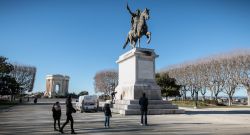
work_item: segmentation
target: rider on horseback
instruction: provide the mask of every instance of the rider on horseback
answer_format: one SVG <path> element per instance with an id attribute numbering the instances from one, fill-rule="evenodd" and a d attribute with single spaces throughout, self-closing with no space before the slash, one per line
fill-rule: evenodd
<path id="1" fill-rule="evenodd" d="M 137 27 L 140 17 L 141 12 L 140 9 L 137 9 L 135 13 L 131 12 L 130 8 L 129 7 L 127 3 L 127 9 L 131 15 L 131 30 L 134 31 L 135 34 L 137 34 Z"/>

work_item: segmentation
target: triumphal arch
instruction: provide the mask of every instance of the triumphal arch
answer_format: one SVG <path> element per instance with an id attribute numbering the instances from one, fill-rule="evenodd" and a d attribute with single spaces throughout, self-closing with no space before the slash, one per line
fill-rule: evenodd
<path id="1" fill-rule="evenodd" d="M 51 97 L 60 96 L 66 96 L 66 95 L 68 92 L 69 80 L 69 76 L 65 76 L 58 74 L 54 74 L 56 75 L 47 75 L 46 78 L 46 90 L 44 94 L 44 96 L 47 96 L 51 98 Z"/>

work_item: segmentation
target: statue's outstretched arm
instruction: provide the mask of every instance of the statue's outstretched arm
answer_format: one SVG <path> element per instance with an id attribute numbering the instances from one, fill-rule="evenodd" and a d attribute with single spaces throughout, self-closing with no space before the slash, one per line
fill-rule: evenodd
<path id="1" fill-rule="evenodd" d="M 134 16 L 134 13 L 132 12 L 131 11 L 127 3 L 127 9 L 132 16 Z"/>

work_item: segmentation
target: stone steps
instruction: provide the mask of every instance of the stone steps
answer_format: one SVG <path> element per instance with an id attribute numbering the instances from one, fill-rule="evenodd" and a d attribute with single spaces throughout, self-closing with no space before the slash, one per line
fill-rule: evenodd
<path id="1" fill-rule="evenodd" d="M 177 105 L 167 104 L 154 104 L 156 105 L 150 104 L 152 105 L 148 105 L 148 109 L 178 109 L 178 106 Z M 113 104 L 113 108 L 122 109 L 140 109 L 140 105 L 138 104 L 128 104 L 130 105 L 122 104 Z"/>
<path id="2" fill-rule="evenodd" d="M 139 104 L 139 100 L 117 100 L 116 99 L 115 104 L 128 104 L 126 105 L 133 104 Z M 149 104 L 172 104 L 170 101 L 162 100 L 149 100 Z"/>
<path id="3" fill-rule="evenodd" d="M 160 100 L 149 100 L 148 110 L 148 114 L 151 115 L 169 114 L 180 114 L 185 113 L 185 111 L 180 109 L 179 110 L 177 105 L 173 105 L 170 101 Z M 125 115 L 138 115 L 141 113 L 140 110 L 139 100 L 116 100 L 111 109 L 113 113 L 119 113 Z"/>
<path id="4" fill-rule="evenodd" d="M 181 114 L 185 113 L 185 110 L 179 109 L 148 109 L 148 115 L 155 115 L 170 114 Z M 126 109 L 128 110 L 116 109 L 112 108 L 112 112 L 115 113 L 117 113 L 125 115 L 140 115 L 141 113 L 139 109 Z"/>

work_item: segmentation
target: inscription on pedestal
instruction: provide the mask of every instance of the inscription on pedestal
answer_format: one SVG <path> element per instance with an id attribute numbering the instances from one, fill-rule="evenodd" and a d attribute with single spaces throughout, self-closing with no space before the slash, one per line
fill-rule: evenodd
<path id="1" fill-rule="evenodd" d="M 154 65 L 153 61 L 139 60 L 138 63 L 138 79 L 154 79 Z"/>

